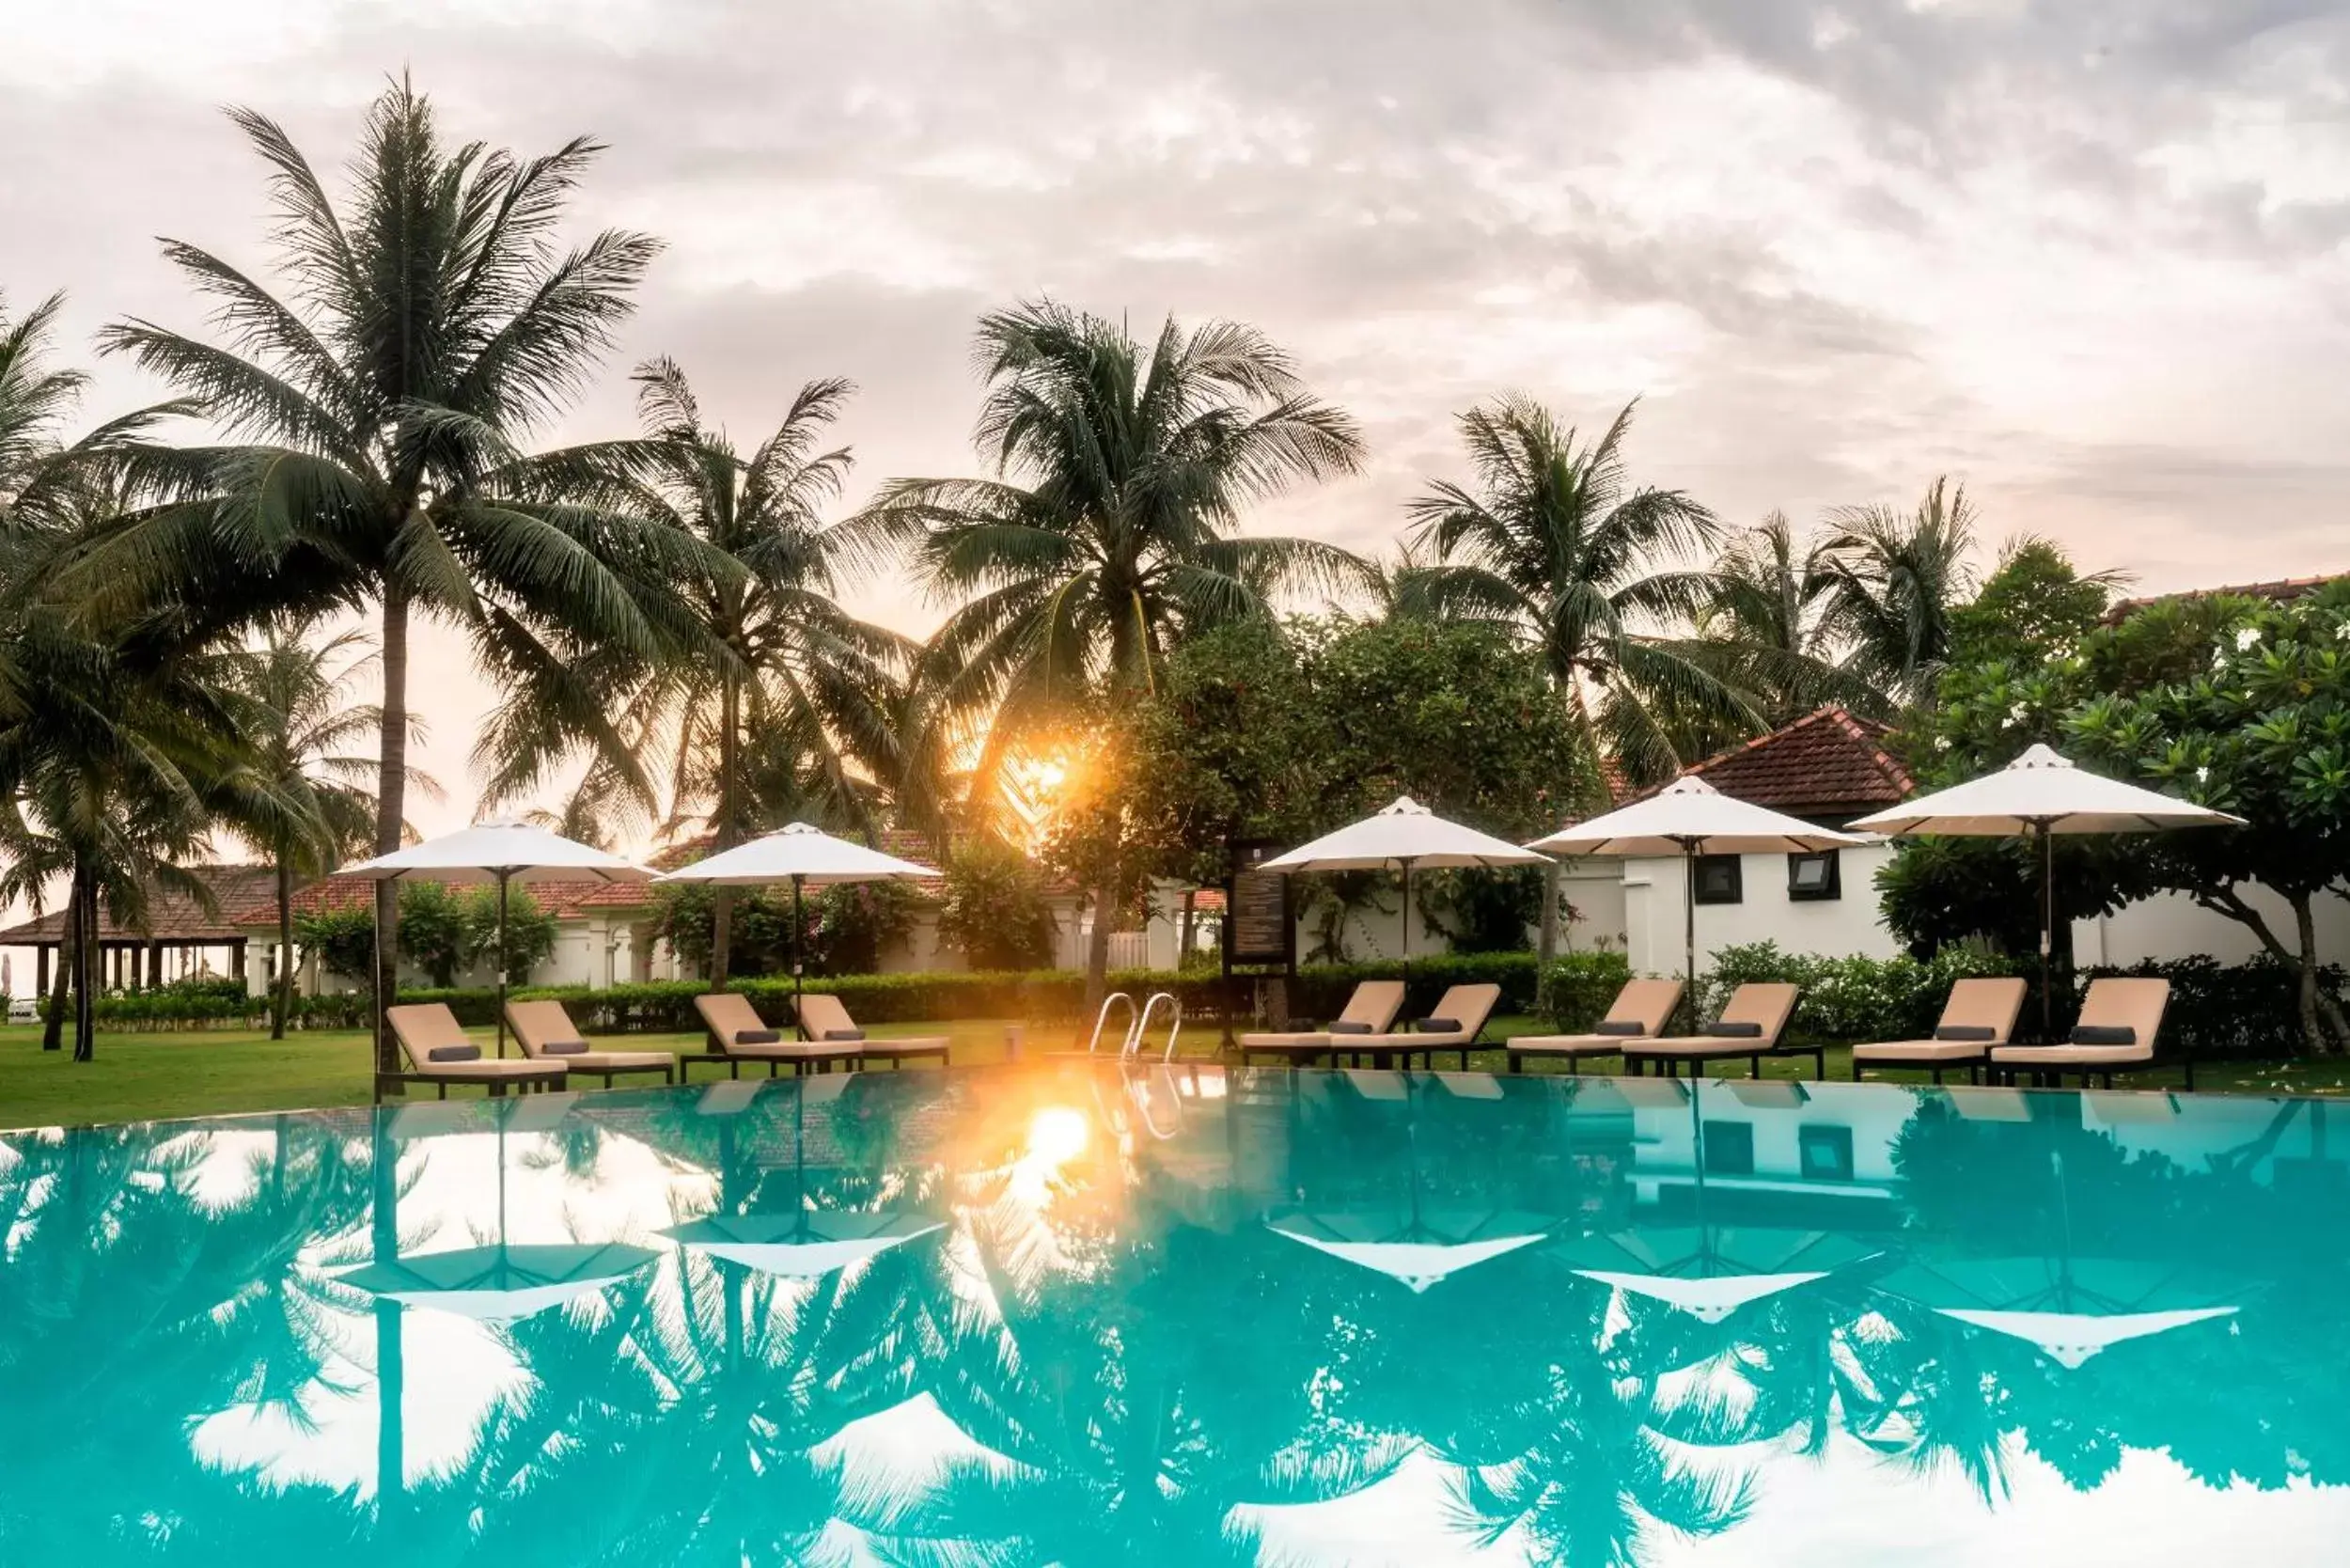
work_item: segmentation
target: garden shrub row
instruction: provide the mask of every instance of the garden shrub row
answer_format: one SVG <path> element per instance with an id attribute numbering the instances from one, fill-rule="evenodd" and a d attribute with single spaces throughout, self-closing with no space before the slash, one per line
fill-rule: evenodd
<path id="1" fill-rule="evenodd" d="M 861 1023 L 885 1024 L 993 1018 L 1068 1023 L 1083 1011 L 1084 976 L 1075 970 L 1018 972 L 929 972 L 809 978 L 807 988 L 838 995 Z M 692 980 L 626 984 L 596 990 L 579 986 L 516 988 L 513 997 L 559 999 L 584 1031 L 598 1033 L 683 1032 L 699 1027 L 692 1000 L 709 988 Z M 232 995 L 157 992 L 101 997 L 97 1016 L 109 1028 L 265 1027 L 268 999 Z M 1501 985 L 1500 1013 L 1530 1011 L 1537 996 L 1538 965 L 1532 953 L 1439 954 L 1413 961 L 1406 1015 L 1422 1016 L 1451 984 L 1488 981 Z M 1227 989 L 1216 971 L 1112 971 L 1109 985 L 1140 997 L 1160 990 L 1175 993 L 1188 1019 L 1221 1021 Z M 1308 966 L 1301 970 L 1288 1003 L 1293 1017 L 1336 1016 L 1356 981 L 1400 976 L 1396 962 Z M 302 1027 L 346 1028 L 364 1026 L 369 1011 L 365 991 L 296 997 L 293 1023 Z M 402 1003 L 443 1002 L 468 1027 L 494 1024 L 495 992 L 487 988 L 403 990 Z M 759 977 L 728 983 L 777 1021 L 788 1017 L 791 982 L 787 977 Z M 1230 992 L 1241 1010 L 1252 1007 L 1256 988 L 1245 975 Z"/>
<path id="2" fill-rule="evenodd" d="M 1789 1038 L 1835 1044 L 1930 1035 L 1952 983 L 1970 975 L 2037 974 L 2037 962 L 1953 949 L 1932 960 L 1834 958 L 1790 952 L 1769 942 L 1722 949 L 1700 987 L 1700 1014 L 1711 1017 L 1738 983 L 1791 980 L 1804 990 Z M 2104 974 L 2158 975 L 2173 983 L 2165 1041 L 2206 1059 L 2297 1055 L 2299 1040 L 2293 977 L 2272 958 L 2228 965 L 2206 957 L 2087 971 L 2081 982 Z M 1068 1023 L 1081 1016 L 1084 982 L 1076 971 L 905 973 L 812 978 L 808 987 L 838 995 L 861 1022 L 887 1024 L 991 1018 Z M 1622 952 L 1568 952 L 1543 968 L 1530 952 L 1432 955 L 1413 961 L 1404 1017 L 1425 1016 L 1449 985 L 1482 981 L 1501 986 L 1497 1013 L 1537 1015 L 1565 1033 L 1589 1030 L 1631 975 Z M 514 996 L 560 999 L 584 1030 L 599 1034 L 690 1032 L 698 1027 L 692 1000 L 707 988 L 698 980 L 585 987 L 523 988 Z M 114 1029 L 255 1028 L 267 1026 L 268 1002 L 215 981 L 104 996 L 96 1003 L 101 1024 Z M 1356 982 L 1401 976 L 1401 964 L 1389 962 L 1305 966 L 1292 987 L 1287 1004 L 1292 1020 L 1336 1017 Z M 1194 1024 L 1220 1025 L 1227 991 L 1215 971 L 1113 971 L 1110 986 L 1137 996 L 1171 990 Z M 369 1012 L 366 992 L 295 997 L 295 1026 L 311 1028 L 363 1027 Z M 445 1001 L 468 1027 L 494 1023 L 495 993 L 485 988 L 403 992 L 402 1002 Z M 789 1018 L 790 979 L 761 976 L 730 983 L 775 1020 Z M 2339 1003 L 2350 995 L 2350 975 L 2328 968 L 2322 983 Z M 1244 976 L 1230 994 L 1243 1013 L 1256 1003 L 1255 976 Z M 2059 996 L 2057 1024 L 2068 1028 L 2078 995 Z"/>
<path id="3" fill-rule="evenodd" d="M 1828 958 L 1791 952 L 1768 942 L 1722 949 L 1700 986 L 1701 1015 L 1713 1017 L 1735 985 L 1750 981 L 1792 981 L 1804 989 L 1789 1031 L 1791 1040 L 1836 1044 L 1925 1038 L 1935 1027 L 1951 983 L 1971 976 L 2021 975 L 2030 982 L 2023 1022 L 2037 1027 L 2037 956 L 2011 957 L 1953 949 L 1925 962 L 1910 958 Z M 2052 1012 L 2058 1033 L 2069 1031 L 2088 982 L 2106 976 L 2151 977 L 2170 980 L 2172 990 L 2162 1030 L 2165 1050 L 2188 1052 L 2200 1059 L 2268 1058 L 2301 1054 L 2295 980 L 2285 965 L 2266 956 L 2232 965 L 2201 956 L 2081 971 L 2075 988 L 2060 987 Z M 2321 985 L 2340 1003 L 2350 976 L 2331 966 L 2321 975 Z"/>

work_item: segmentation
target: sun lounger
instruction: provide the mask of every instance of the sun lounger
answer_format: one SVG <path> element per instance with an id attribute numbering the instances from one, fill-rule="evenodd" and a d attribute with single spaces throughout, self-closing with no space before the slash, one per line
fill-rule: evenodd
<path id="1" fill-rule="evenodd" d="M 508 1022 L 526 1058 L 560 1066 L 569 1073 L 600 1076 L 608 1088 L 617 1075 L 659 1073 L 666 1084 L 676 1081 L 676 1057 L 668 1051 L 591 1049 L 558 1000 L 509 1001 L 505 1009 Z"/>
<path id="2" fill-rule="evenodd" d="M 806 994 L 797 999 L 797 1013 L 805 1035 L 810 1043 L 858 1044 L 862 1062 L 888 1061 L 897 1067 L 911 1059 L 933 1058 L 943 1064 L 948 1060 L 949 1038 L 945 1035 L 869 1040 L 838 997 L 829 994 Z"/>
<path id="3" fill-rule="evenodd" d="M 2065 1073 L 2079 1073 L 2085 1088 L 2092 1076 L 2101 1077 L 2108 1089 L 2115 1072 L 2141 1071 L 2157 1066 L 2155 1047 L 2170 994 L 2170 981 L 2161 979 L 2107 977 L 2091 982 L 2070 1043 L 2034 1046 L 2002 1046 L 1990 1053 L 1993 1069 L 2013 1081 L 2018 1070 L 2028 1073 L 2036 1083 L 2060 1085 Z M 2186 1089 L 2192 1088 L 2192 1060 L 2185 1060 Z"/>
<path id="4" fill-rule="evenodd" d="M 1738 986 L 1716 1022 L 1693 1035 L 1627 1042 L 1624 1052 L 1626 1061 L 1637 1073 L 1652 1061 L 1669 1074 L 1684 1061 L 1694 1070 L 1698 1063 L 1747 1058 L 1751 1076 L 1760 1076 L 1761 1058 L 1767 1056 L 1812 1056 L 1816 1079 L 1825 1075 L 1825 1046 L 1783 1046 L 1782 1036 L 1799 996 L 1798 986 L 1781 982 L 1755 982 Z"/>
<path id="5" fill-rule="evenodd" d="M 1583 1034 L 1518 1037 L 1505 1043 L 1510 1072 L 1519 1072 L 1527 1058 L 1550 1058 L 1566 1059 L 1577 1072 L 1582 1058 L 1622 1055 L 1628 1041 L 1661 1037 L 1684 991 L 1684 983 L 1678 979 L 1637 979 L 1622 988 L 1596 1031 Z"/>
<path id="6" fill-rule="evenodd" d="M 738 1077 L 744 1064 L 765 1064 L 772 1078 L 787 1064 L 796 1075 L 812 1068 L 827 1072 L 835 1065 L 852 1066 L 863 1056 L 862 1043 L 788 1040 L 762 1020 L 745 997 L 733 992 L 698 996 L 694 1003 L 709 1032 L 713 1048 L 706 1053 L 680 1055 L 678 1065 L 681 1080 L 686 1076 L 687 1065 L 694 1062 L 726 1063 L 731 1077 Z"/>
<path id="7" fill-rule="evenodd" d="M 1326 1058 L 1354 1036 L 1383 1035 L 1390 1030 L 1404 1000 L 1403 981 L 1384 980 L 1359 982 L 1334 1026 L 1319 1030 L 1257 1032 L 1241 1035 L 1238 1043 L 1244 1066 L 1253 1055 L 1270 1056 L 1298 1065 Z"/>
<path id="8" fill-rule="evenodd" d="M 1394 1064 L 1409 1067 L 1413 1056 L 1422 1057 L 1433 1068 L 1433 1056 L 1438 1050 L 1458 1051 L 1464 1070 L 1499 998 L 1499 986 L 1492 983 L 1455 985 L 1446 991 L 1426 1019 L 1411 1031 L 1331 1035 L 1331 1054 L 1342 1054 L 1356 1061 L 1369 1055 L 1375 1069 Z"/>
<path id="9" fill-rule="evenodd" d="M 2027 994 L 2027 982 L 2021 977 L 1964 979 L 1954 982 L 1932 1039 L 1862 1043 L 1853 1048 L 1852 1077 L 1858 1081 L 1864 1066 L 1930 1070 L 1934 1083 L 1941 1084 L 1943 1072 L 1964 1067 L 1971 1083 L 1995 1048 L 2008 1043 Z"/>
<path id="10" fill-rule="evenodd" d="M 562 1088 L 567 1076 L 562 1065 L 523 1058 L 486 1058 L 478 1043 L 469 1038 L 446 1003 L 392 1006 L 384 1015 L 410 1067 L 407 1072 L 378 1075 L 378 1098 L 387 1085 L 412 1083 L 436 1086 L 443 1100 L 451 1085 L 467 1084 L 481 1086 L 491 1096 L 503 1096 L 510 1086 L 519 1090 Z"/>

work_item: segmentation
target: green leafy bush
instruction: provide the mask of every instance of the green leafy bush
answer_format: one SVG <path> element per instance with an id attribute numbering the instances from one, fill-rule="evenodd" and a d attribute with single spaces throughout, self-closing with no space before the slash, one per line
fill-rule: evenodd
<path id="1" fill-rule="evenodd" d="M 1559 954 L 1543 973 L 1535 1011 L 1562 1033 L 1588 1033 L 1605 1015 L 1620 991 L 1632 979 L 1628 959 L 1620 951 L 1575 952 Z"/>
<path id="2" fill-rule="evenodd" d="M 1699 1017 L 1715 1018 L 1737 984 L 1786 980 L 1803 989 L 1787 1033 L 1791 1041 L 1835 1043 L 1920 1039 L 1933 1033 L 1951 985 L 1961 978 L 2024 973 L 2024 964 L 1977 949 L 1951 947 L 1925 962 L 1904 955 L 1887 959 L 1792 954 L 1768 942 L 1722 948 L 1699 987 Z"/>
<path id="3" fill-rule="evenodd" d="M 937 919 L 940 943 L 979 969 L 1025 969 L 1048 961 L 1057 931 L 1042 876 L 1030 859 L 994 840 L 981 838 L 959 848 L 945 867 L 945 887 Z"/>

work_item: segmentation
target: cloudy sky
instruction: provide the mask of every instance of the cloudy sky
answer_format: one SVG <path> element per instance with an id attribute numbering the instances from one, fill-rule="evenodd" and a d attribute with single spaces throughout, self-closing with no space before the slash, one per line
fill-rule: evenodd
<path id="1" fill-rule="evenodd" d="M 609 376 L 546 440 L 615 433 L 627 426 L 626 365 L 662 352 L 684 362 L 709 411 L 755 436 L 808 376 L 852 376 L 859 491 L 888 476 L 969 471 L 968 325 L 981 308 L 1040 290 L 1149 326 L 1165 313 L 1248 319 L 1292 351 L 1314 386 L 1362 419 L 1374 449 L 1364 475 L 1269 507 L 1255 525 L 1385 548 L 1406 494 L 1453 466 L 1449 416 L 1485 393 L 1521 388 L 1587 426 L 1644 397 L 1632 457 L 1643 479 L 1690 489 L 1731 521 L 1912 496 L 1938 471 L 1964 478 L 1996 537 L 2029 529 L 2158 589 L 2350 566 L 2337 506 L 2346 474 L 2344 237 L 2350 227 L 2350 5 L 2307 0 L 1925 0 L 1833 5 L 1778 0 L 1382 0 L 727 5 L 683 0 L 251 4 L 251 0 L 0 0 L 0 286 L 18 306 L 64 287 L 76 341 L 118 313 L 196 326 L 199 310 L 156 253 L 159 233 L 264 264 L 262 184 L 218 105 L 246 103 L 280 118 L 322 166 L 337 165 L 385 73 L 410 68 L 457 133 L 535 151 L 586 131 L 612 145 L 579 202 L 580 225 L 642 227 L 669 242 Z M 429 830 L 469 815 L 462 754 L 484 698 L 448 635 L 427 647 L 420 696 L 451 803 L 416 813 Z M 899 584 L 863 590 L 871 614 L 919 631 L 936 612 Z M 157 392 L 108 368 L 93 414 Z"/>

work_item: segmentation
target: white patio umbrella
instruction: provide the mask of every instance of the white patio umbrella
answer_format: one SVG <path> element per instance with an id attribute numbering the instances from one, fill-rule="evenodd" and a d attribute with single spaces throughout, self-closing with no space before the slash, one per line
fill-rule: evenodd
<path id="1" fill-rule="evenodd" d="M 806 823 L 794 823 L 777 831 L 657 877 L 657 882 L 762 886 L 790 882 L 793 898 L 794 1037 L 805 1038 L 797 1008 L 804 972 L 802 947 L 805 887 L 873 881 L 930 879 L 940 872 L 827 834 Z"/>
<path id="2" fill-rule="evenodd" d="M 2034 745 L 2007 767 L 1982 777 L 1914 798 L 1855 822 L 1853 827 L 1894 836 L 2028 837 L 2038 842 L 2042 870 L 2041 990 L 2043 1041 L 2051 1033 L 2049 974 L 2053 924 L 2053 835 L 2161 831 L 2186 827 L 2243 825 L 2243 819 L 2081 769 L 2045 745 Z"/>
<path id="3" fill-rule="evenodd" d="M 505 999 L 508 982 L 507 940 L 509 888 L 511 883 L 591 880 L 618 883 L 641 883 L 651 879 L 653 872 L 621 856 L 525 823 L 509 822 L 476 824 L 344 869 L 341 873 L 379 882 L 415 875 L 445 882 L 494 882 L 497 888 L 497 1052 L 502 1058 L 506 1040 Z"/>
<path id="4" fill-rule="evenodd" d="M 1415 868 L 1440 869 L 1497 868 L 1542 864 L 1548 857 L 1436 815 L 1406 795 L 1377 813 L 1261 863 L 1259 870 L 1285 872 L 1400 869 L 1403 881 L 1402 962 L 1408 982 L 1412 874 Z"/>
<path id="5" fill-rule="evenodd" d="M 1653 795 L 1568 827 L 1534 842 L 1530 848 L 1563 857 L 1604 856 L 1625 858 L 1680 855 L 1684 861 L 1684 974 L 1695 1007 L 1695 859 L 1701 855 L 1778 854 L 1812 853 L 1864 844 L 1867 839 L 1816 825 L 1725 794 L 1696 775 L 1686 775 Z"/>

